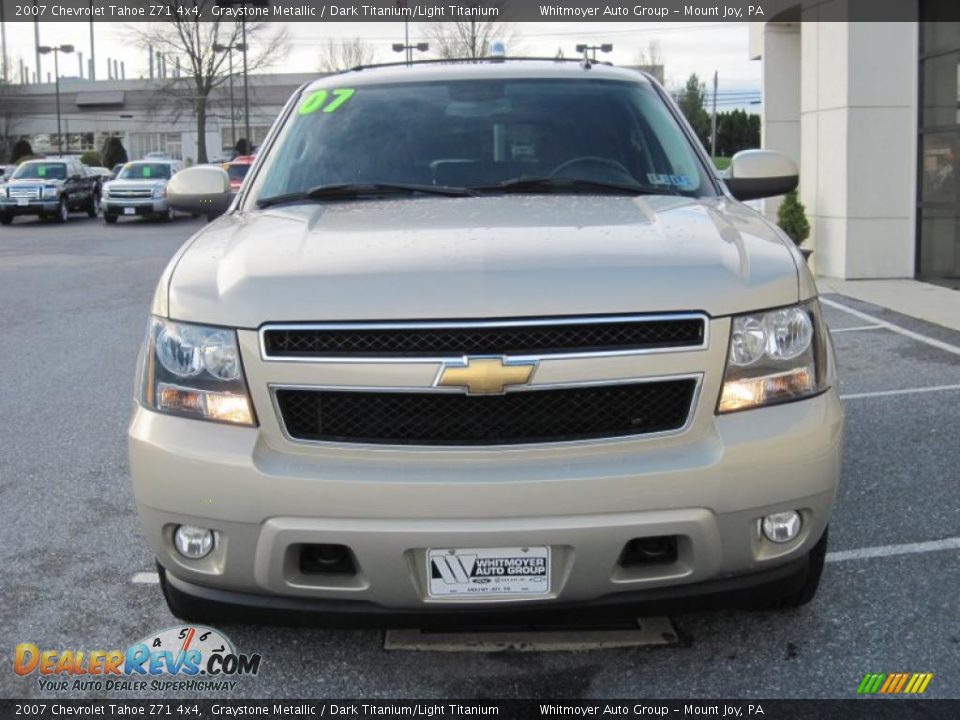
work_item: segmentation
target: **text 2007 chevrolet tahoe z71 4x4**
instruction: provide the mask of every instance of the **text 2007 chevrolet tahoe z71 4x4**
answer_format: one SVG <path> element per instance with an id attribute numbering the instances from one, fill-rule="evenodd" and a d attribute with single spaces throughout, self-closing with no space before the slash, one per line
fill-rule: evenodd
<path id="1" fill-rule="evenodd" d="M 238 196 L 230 203 L 229 182 L 220 168 L 199 166 L 176 175 L 167 187 L 171 205 L 187 212 L 226 213 L 197 233 L 173 258 L 158 285 L 141 359 L 136 406 L 129 431 L 131 471 L 142 525 L 159 562 L 164 593 L 174 613 L 188 619 L 220 619 L 233 608 L 265 607 L 332 612 L 457 614 L 642 607 L 663 600 L 676 607 L 732 599 L 765 605 L 801 605 L 814 595 L 824 560 L 828 522 L 839 476 L 842 424 L 832 352 L 811 275 L 789 238 L 739 200 L 783 193 L 796 185 L 796 165 L 774 152 L 748 151 L 737 156 L 721 181 L 670 99 L 649 76 L 596 63 L 508 61 L 365 68 L 326 77 L 298 90 L 275 124 Z"/>

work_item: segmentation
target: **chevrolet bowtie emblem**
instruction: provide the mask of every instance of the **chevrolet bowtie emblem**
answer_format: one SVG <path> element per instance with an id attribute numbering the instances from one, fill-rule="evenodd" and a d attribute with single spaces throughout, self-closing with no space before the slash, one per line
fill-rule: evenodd
<path id="1" fill-rule="evenodd" d="M 524 384 L 528 382 L 536 366 L 536 362 L 505 363 L 502 357 L 496 358 L 466 358 L 465 365 L 446 365 L 442 368 L 436 384 L 445 387 L 465 387 L 469 394 L 502 394 L 507 386 Z"/>

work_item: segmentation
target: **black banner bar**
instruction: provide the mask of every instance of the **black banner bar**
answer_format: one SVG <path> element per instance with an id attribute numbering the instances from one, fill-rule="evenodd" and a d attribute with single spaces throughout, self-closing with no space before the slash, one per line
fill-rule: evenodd
<path id="1" fill-rule="evenodd" d="M 921 21 L 920 12 L 938 21 L 960 21 L 960 2 L 954 0 L 893 0 L 716 0 L 659 0 L 615 2 L 593 2 L 587 0 L 310 0 L 92 0 L 1 0 L 4 22 L 159 22 L 203 20 L 231 21 L 245 19 L 254 21 L 313 22 L 453 21 L 480 20 L 555 22 L 706 22 L 839 21 Z"/>
<path id="2" fill-rule="evenodd" d="M 960 700 L 930 700 L 917 698 L 861 699 L 850 700 L 644 700 L 628 699 L 583 701 L 551 700 L 281 700 L 66 700 L 46 699 L 0 700 L 0 716 L 5 720 L 16 718 L 113 718 L 142 717 L 202 720 L 221 718 L 319 718 L 335 720 L 346 718 L 496 718 L 500 719 L 565 718 L 609 719 L 626 718 L 700 718 L 784 720 L 945 720 L 960 717 Z"/>

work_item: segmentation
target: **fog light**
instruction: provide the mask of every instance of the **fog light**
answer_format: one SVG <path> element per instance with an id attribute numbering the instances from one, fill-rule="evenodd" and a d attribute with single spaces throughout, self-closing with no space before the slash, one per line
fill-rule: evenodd
<path id="1" fill-rule="evenodd" d="M 800 514 L 795 511 L 788 511 L 773 514 L 766 516 L 762 519 L 762 530 L 764 535 L 771 541 L 777 543 L 785 543 L 794 539 L 798 534 L 801 528 L 802 522 Z"/>
<path id="2" fill-rule="evenodd" d="M 178 552 L 185 557 L 191 559 L 199 559 L 207 555 L 212 550 L 214 543 L 213 533 L 208 529 L 184 525 L 177 528 L 174 535 L 175 545 Z"/>

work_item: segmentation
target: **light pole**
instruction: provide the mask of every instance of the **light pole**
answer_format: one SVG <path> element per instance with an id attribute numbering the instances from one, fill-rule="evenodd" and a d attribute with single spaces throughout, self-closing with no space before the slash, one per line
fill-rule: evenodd
<path id="1" fill-rule="evenodd" d="M 8 78 L 7 55 L 6 26 L 4 8 L 3 10 L 4 4 L 0 1 L 0 62 L 2 62 L 2 80 L 5 84 Z"/>
<path id="2" fill-rule="evenodd" d="M 229 80 L 229 99 L 231 126 L 232 147 L 236 147 L 237 140 L 235 116 L 234 89 L 233 76 L 232 51 L 235 49 L 240 49 L 239 44 L 226 46 L 219 43 L 215 43 L 212 49 L 216 52 L 228 52 Z"/>
<path id="3" fill-rule="evenodd" d="M 406 63 L 409 64 L 413 62 L 412 51 L 416 50 L 420 52 L 425 52 L 429 50 L 429 44 L 424 42 L 414 44 L 394 43 L 392 46 L 393 51 L 398 52 L 406 52 Z"/>
<path id="4" fill-rule="evenodd" d="M 244 124 L 248 154 L 253 150 L 251 141 L 250 132 L 249 102 L 247 57 L 248 47 L 246 36 L 246 24 L 244 16 L 241 20 L 241 43 L 233 46 L 237 49 L 242 51 L 243 59 L 244 101 Z M 270 0 L 215 0 L 216 6 L 240 6 L 268 7 Z"/>
<path id="5" fill-rule="evenodd" d="M 610 53 L 613 49 L 613 44 L 605 43 L 600 45 L 594 45 L 580 44 L 576 45 L 576 50 L 578 53 L 582 53 L 585 61 L 589 61 L 596 62 L 596 54 L 598 50 L 603 53 Z M 592 51 L 592 58 L 588 55 Z"/>
<path id="6" fill-rule="evenodd" d="M 60 101 L 59 86 L 58 53 L 72 53 L 75 46 L 68 44 L 58 46 L 41 46 L 37 47 L 37 53 L 44 54 L 54 53 L 55 69 L 55 91 L 56 103 L 57 125 L 57 140 L 58 156 L 62 156 L 61 110 Z"/>
<path id="7" fill-rule="evenodd" d="M 246 148 L 248 156 L 252 153 L 253 149 L 252 139 L 250 135 L 250 121 L 249 106 L 248 83 L 248 71 L 247 60 L 248 46 L 246 38 L 246 24 L 245 18 L 241 20 L 242 42 L 236 47 L 242 51 L 243 63 L 244 99 L 244 116 L 245 130 Z"/>

